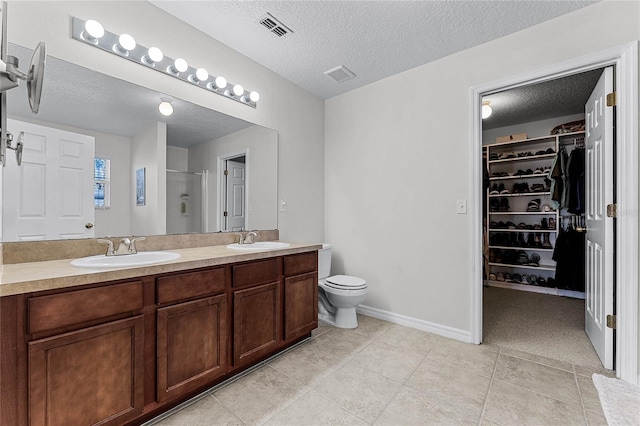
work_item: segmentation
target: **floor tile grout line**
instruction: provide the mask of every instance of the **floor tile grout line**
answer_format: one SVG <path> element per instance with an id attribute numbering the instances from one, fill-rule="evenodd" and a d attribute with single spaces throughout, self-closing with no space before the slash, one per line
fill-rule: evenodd
<path id="1" fill-rule="evenodd" d="M 480 417 L 478 421 L 478 425 L 481 425 L 482 421 L 483 421 L 487 405 L 489 399 L 489 395 L 494 382 L 496 372 L 502 349 L 499 345 L 499 350 L 496 357 L 493 368 L 490 380 L 489 385 L 485 394 L 482 408 L 480 413 Z"/>
<path id="2" fill-rule="evenodd" d="M 574 374 L 573 372 L 575 384 L 577 388 L 580 401 L 582 408 L 583 418 L 586 426 L 587 425 L 588 425 L 587 415 L 581 388 L 578 380 L 577 375 L 575 372 L 575 366 L 574 369 Z"/>
<path id="3" fill-rule="evenodd" d="M 576 406 L 581 405 L 581 403 L 575 402 L 569 402 L 565 400 L 562 400 L 556 397 L 538 392 L 535 391 L 525 387 L 521 386 L 496 378 L 495 380 L 496 380 L 501 383 L 518 388 L 537 395 L 547 398 L 560 402 L 564 404 Z"/>

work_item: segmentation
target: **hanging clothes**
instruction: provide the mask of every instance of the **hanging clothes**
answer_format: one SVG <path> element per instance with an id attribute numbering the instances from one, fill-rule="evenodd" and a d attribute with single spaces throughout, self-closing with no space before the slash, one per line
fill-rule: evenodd
<path id="1" fill-rule="evenodd" d="M 554 160 L 549 177 L 551 180 L 551 188 L 550 186 L 552 205 L 556 209 L 563 207 L 563 203 L 566 193 L 566 174 L 565 174 L 568 157 L 566 150 L 562 147 L 558 152 Z"/>
<path id="2" fill-rule="evenodd" d="M 583 232 L 579 232 L 570 227 L 566 230 L 562 230 L 558 236 L 553 254 L 553 260 L 557 262 L 555 279 L 557 288 L 585 292 L 585 250 L 586 234 Z"/>
<path id="3" fill-rule="evenodd" d="M 569 212 L 578 215 L 584 213 L 585 209 L 585 152 L 584 148 L 575 148 L 570 155 L 567 167 L 568 197 L 566 206 Z"/>

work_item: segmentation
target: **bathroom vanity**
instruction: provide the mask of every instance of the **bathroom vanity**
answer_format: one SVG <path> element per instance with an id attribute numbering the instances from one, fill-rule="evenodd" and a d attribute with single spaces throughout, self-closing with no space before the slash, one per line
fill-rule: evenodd
<path id="1" fill-rule="evenodd" d="M 155 416 L 304 339 L 317 327 L 317 250 L 320 245 L 291 245 L 288 249 L 241 253 L 219 246 L 176 250 L 182 258 L 166 264 L 106 271 L 84 271 L 68 266 L 68 259 L 17 265 L 5 265 L 0 302 L 1 327 L 0 344 L 0 425 L 111 425 L 138 424 Z M 30 269 L 24 282 L 7 283 L 20 268 Z"/>

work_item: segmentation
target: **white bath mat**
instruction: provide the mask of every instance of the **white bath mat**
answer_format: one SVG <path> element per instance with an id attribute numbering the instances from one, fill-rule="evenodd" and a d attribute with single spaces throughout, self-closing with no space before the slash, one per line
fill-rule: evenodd
<path id="1" fill-rule="evenodd" d="M 640 389 L 636 386 L 625 381 L 614 378 L 609 378 L 599 374 L 593 374 L 592 379 L 597 390 L 607 422 L 611 426 L 636 426 L 640 425 Z"/>

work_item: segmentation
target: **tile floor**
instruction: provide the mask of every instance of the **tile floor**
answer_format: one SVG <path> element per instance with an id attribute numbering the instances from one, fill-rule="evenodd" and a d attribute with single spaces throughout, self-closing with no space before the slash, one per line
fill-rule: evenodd
<path id="1" fill-rule="evenodd" d="M 178 412 L 155 423 L 162 426 L 231 425 L 411 425 L 450 424 L 481 425 L 607 425 L 591 376 L 593 372 L 610 375 L 606 371 L 591 367 L 584 367 L 496 346 L 467 344 L 359 314 L 359 328 L 352 330 L 337 329 L 323 324 L 314 332 L 311 340 L 269 362 L 250 374 L 213 392 Z"/>

